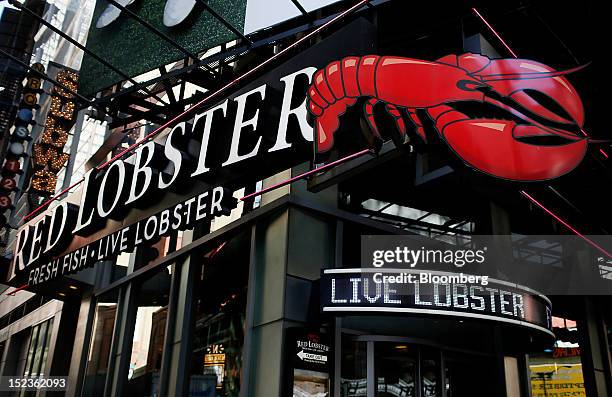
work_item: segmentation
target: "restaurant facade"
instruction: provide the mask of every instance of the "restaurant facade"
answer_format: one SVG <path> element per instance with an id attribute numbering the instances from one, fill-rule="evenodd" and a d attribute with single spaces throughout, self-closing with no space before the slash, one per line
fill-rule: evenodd
<path id="1" fill-rule="evenodd" d="M 60 196 L 33 208 L 15 234 L 7 279 L 16 300 L 23 289 L 35 295 L 6 311 L 0 319 L 0 376 L 66 376 L 67 390 L 13 391 L 14 395 L 115 396 L 316 396 L 320 397 L 605 396 L 612 394 L 612 370 L 610 353 L 612 248 L 607 233 L 612 223 L 607 122 L 603 56 L 584 42 L 600 30 L 594 3 L 575 10 L 538 1 L 530 5 L 407 4 L 400 1 L 340 2 L 252 35 L 254 50 L 214 59 L 223 80 L 191 105 L 143 129 L 139 140 L 120 148 L 103 145 L 83 178 Z M 58 95 L 60 114 L 74 97 Z"/>

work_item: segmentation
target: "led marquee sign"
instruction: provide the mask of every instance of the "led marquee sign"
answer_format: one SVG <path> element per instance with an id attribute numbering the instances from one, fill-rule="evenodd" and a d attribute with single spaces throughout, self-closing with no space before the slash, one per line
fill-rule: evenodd
<path id="1" fill-rule="evenodd" d="M 551 301 L 542 294 L 526 287 L 503 281 L 456 273 L 417 271 L 413 269 L 350 269 L 327 269 L 323 271 L 320 287 L 322 311 L 340 313 L 411 313 L 463 317 L 499 321 L 532 328 L 552 335 Z"/>

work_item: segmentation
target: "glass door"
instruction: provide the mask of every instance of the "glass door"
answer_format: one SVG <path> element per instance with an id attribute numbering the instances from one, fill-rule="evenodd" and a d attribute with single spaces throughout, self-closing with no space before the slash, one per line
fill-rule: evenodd
<path id="1" fill-rule="evenodd" d="M 419 352 L 416 346 L 403 343 L 385 342 L 377 342 L 374 344 L 375 368 L 375 379 L 376 383 L 375 392 L 375 397 L 416 397 L 417 381 L 419 362 Z"/>
<path id="2" fill-rule="evenodd" d="M 497 381 L 496 364 L 492 356 L 475 353 L 450 351 L 419 343 L 415 343 L 407 338 L 376 336 L 369 335 L 355 336 L 343 334 L 341 350 L 341 363 L 339 383 L 339 396 L 344 397 L 471 397 L 477 395 L 495 395 L 495 385 Z"/>

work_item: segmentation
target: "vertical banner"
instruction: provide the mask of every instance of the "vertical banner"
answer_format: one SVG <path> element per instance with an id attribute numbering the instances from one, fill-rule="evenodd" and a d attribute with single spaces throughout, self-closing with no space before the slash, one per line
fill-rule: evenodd
<path id="1" fill-rule="evenodd" d="M 32 153 L 33 171 L 30 189 L 30 195 L 46 197 L 55 194 L 57 179 L 57 175 L 69 158 L 69 154 L 63 152 L 68 139 L 68 134 L 75 121 L 75 109 L 76 105 L 74 95 L 58 86 L 54 86 L 51 92 L 51 102 L 40 140 L 33 145 Z M 78 74 L 67 69 L 63 69 L 58 72 L 56 76 L 57 81 L 74 92 L 77 90 L 77 84 Z M 38 199 L 33 202 L 41 201 Z"/>

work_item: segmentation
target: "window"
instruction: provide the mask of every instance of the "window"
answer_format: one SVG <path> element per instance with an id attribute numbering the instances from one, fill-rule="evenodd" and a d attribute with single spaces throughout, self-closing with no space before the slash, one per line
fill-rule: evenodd
<path id="1" fill-rule="evenodd" d="M 239 395 L 242 369 L 242 352 L 244 333 L 250 245 L 250 233 L 246 233 L 219 245 L 203 255 L 200 271 L 196 278 L 194 291 L 196 308 L 194 340 L 190 372 L 190 394 L 220 397 L 234 397 Z"/>
<path id="2" fill-rule="evenodd" d="M 553 349 L 547 349 L 540 353 L 529 355 L 529 363 L 532 397 L 545 397 L 561 391 L 566 395 L 586 395 L 580 355 L 580 347 L 578 343 L 578 330 L 576 322 L 567 318 L 553 317 L 553 329 L 557 338 Z"/>
<path id="3" fill-rule="evenodd" d="M 170 268 L 165 268 L 141 284 L 137 290 L 136 299 L 137 308 L 128 372 L 124 375 L 128 378 L 126 395 L 135 396 L 151 396 L 158 395 L 159 381 L 163 353 L 167 314 L 171 275 Z"/>
<path id="4" fill-rule="evenodd" d="M 88 354 L 84 383 L 83 384 L 82 395 L 87 396 L 102 395 L 107 375 L 114 326 L 117 313 L 117 292 L 116 290 L 97 298 L 94 320 L 92 330 L 91 342 Z"/>
<path id="5" fill-rule="evenodd" d="M 53 319 L 50 319 L 33 327 L 31 332 L 30 339 L 26 361 L 23 373 L 24 377 L 36 377 L 46 375 L 46 364 L 49 346 L 53 323 Z M 24 392 L 20 395 L 25 396 L 33 396 L 35 392 Z"/>

